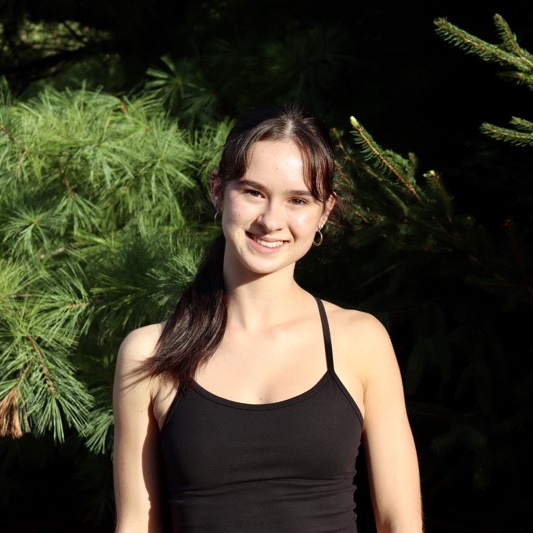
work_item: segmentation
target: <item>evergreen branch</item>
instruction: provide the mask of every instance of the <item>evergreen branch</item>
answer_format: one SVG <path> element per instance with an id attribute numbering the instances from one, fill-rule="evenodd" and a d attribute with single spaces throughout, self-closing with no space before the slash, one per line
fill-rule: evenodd
<path id="1" fill-rule="evenodd" d="M 86 434 L 90 433 L 90 437 L 86 441 L 87 448 L 92 452 L 97 453 L 103 453 L 107 451 L 113 427 L 114 420 L 113 411 L 108 408 L 107 409 L 93 412 L 87 422 Z"/>
<path id="2" fill-rule="evenodd" d="M 32 371 L 25 382 L 21 383 L 23 390 L 23 396 L 28 407 L 28 416 L 32 422 L 32 431 L 37 435 L 42 435 L 52 430 L 55 441 L 60 442 L 64 441 L 65 425 L 74 426 L 83 437 L 93 400 L 92 396 L 87 391 L 85 385 L 76 379 L 73 367 L 65 356 L 64 350 L 60 350 L 52 344 L 48 358 L 50 362 L 48 370 L 53 375 L 54 385 L 54 393 L 50 394 L 49 386 L 45 377 L 46 386 L 43 386 L 43 373 L 41 369 Z"/>
<path id="3" fill-rule="evenodd" d="M 11 249 L 11 254 L 16 254 L 19 249 L 30 254 L 34 254 L 51 245 L 54 241 L 54 234 L 58 226 L 58 219 L 52 213 L 44 211 L 39 211 L 22 207 L 16 210 L 4 225 L 3 231 L 4 233 L 3 243 L 12 242 Z"/>
<path id="4" fill-rule="evenodd" d="M 508 72 L 506 73 L 501 73 L 501 76 L 508 79 L 516 81 L 519 84 L 525 85 L 528 89 L 533 90 L 533 72 L 526 72 L 528 73 L 520 72 Z"/>
<path id="5" fill-rule="evenodd" d="M 64 180 L 65 186 L 66 186 L 69 198 L 74 198 L 75 194 L 71 186 L 67 177 L 65 175 Z"/>
<path id="6" fill-rule="evenodd" d="M 519 57 L 521 57 L 529 63 L 533 63 L 533 56 L 519 46 L 516 35 L 512 32 L 508 24 L 500 14 L 494 14 L 494 22 L 503 44 L 511 53 Z"/>
<path id="7" fill-rule="evenodd" d="M 508 142 L 517 146 L 533 146 L 533 137 L 530 133 L 526 133 L 506 128 L 500 127 L 487 123 L 483 123 L 480 128 L 482 132 L 497 140 Z"/>
<path id="8" fill-rule="evenodd" d="M 57 395 L 56 394 L 56 390 L 48 369 L 43 355 L 36 342 L 31 334 L 27 334 L 27 338 L 32 346 L 33 349 L 37 356 L 39 361 L 39 365 L 45 377 L 50 391 L 53 396 Z"/>
<path id="9" fill-rule="evenodd" d="M 374 142 L 372 138 L 355 118 L 352 116 L 350 120 L 352 126 L 356 131 L 358 135 L 358 140 L 362 145 L 368 149 L 370 154 L 386 169 L 399 180 L 402 185 L 421 203 L 424 203 L 412 184 L 408 182 L 408 178 L 406 178 L 401 168 L 395 163 L 394 158 L 389 158 L 385 156 L 385 152 Z"/>
<path id="10" fill-rule="evenodd" d="M 16 167 L 15 174 L 18 175 L 23 162 L 26 157 L 28 153 L 28 148 L 18 141 L 5 125 L 0 124 L 0 130 L 6 135 L 10 142 L 11 142 L 22 150 L 22 154 L 20 157 Z"/>
<path id="11" fill-rule="evenodd" d="M 434 195 L 425 194 L 419 209 L 404 210 L 401 219 L 401 224 L 394 228 L 390 227 L 393 220 L 398 221 L 397 213 L 377 212 L 372 224 L 377 227 L 380 238 L 388 238 L 391 245 L 396 249 L 405 251 L 406 244 L 410 242 L 411 249 L 426 252 L 438 252 L 451 253 L 458 250 L 463 255 L 466 262 L 476 274 L 478 286 L 485 280 L 486 287 L 491 283 L 500 290 L 507 289 L 514 291 L 516 287 L 499 272 L 497 268 L 490 268 L 483 259 L 485 251 L 483 247 L 486 241 L 481 227 L 474 228 L 468 216 L 458 220 L 453 215 L 451 198 L 443 186 L 439 175 L 432 170 L 423 175 Z M 364 168 L 365 174 L 374 178 L 380 187 L 379 192 L 391 198 L 394 194 L 384 179 L 378 175 L 376 170 L 362 165 L 357 165 Z M 364 207 L 366 202 L 370 205 L 375 205 L 371 198 L 364 198 L 365 194 L 362 190 L 360 202 Z M 438 212 L 434 211 L 437 206 L 443 206 Z M 362 245 L 362 240 L 358 238 L 358 244 Z M 357 218 L 357 208 L 354 214 Z M 370 227 L 370 234 L 374 231 Z"/>
<path id="12" fill-rule="evenodd" d="M 336 148 L 340 153 L 347 154 L 346 146 L 345 148 L 340 132 L 336 127 L 331 130 L 336 142 L 335 144 Z M 343 172 L 342 168 L 339 169 L 339 174 L 343 179 L 343 183 L 346 185 L 351 185 L 351 179 L 347 173 Z"/>
<path id="13" fill-rule="evenodd" d="M 17 144 L 17 142 L 13 136 L 9 131 L 4 125 L 0 124 L 0 131 L 1 131 L 7 136 L 10 141 L 16 144 Z"/>
<path id="14" fill-rule="evenodd" d="M 452 218 L 451 214 L 452 208 L 451 199 L 448 193 L 445 189 L 443 185 L 441 176 L 436 172 L 434 170 L 430 170 L 423 175 L 433 186 L 438 192 L 441 204 L 445 206 L 444 212 L 448 223 L 452 224 Z"/>
<path id="15" fill-rule="evenodd" d="M 521 131 L 526 132 L 533 134 L 533 122 L 517 117 L 512 117 L 510 121 L 511 125 L 515 126 L 516 128 L 517 129 Z"/>
<path id="16" fill-rule="evenodd" d="M 422 227 L 428 236 L 440 235 L 442 243 L 449 243 L 445 246 L 454 246 L 450 239 L 450 228 L 443 224 L 440 218 L 430 213 L 428 217 L 419 217 L 419 213 L 413 213 L 391 188 L 388 182 L 373 169 L 366 165 L 362 165 L 366 174 L 372 177 L 382 184 L 380 191 L 402 210 L 402 228 L 414 227 Z M 416 157 L 410 153 L 410 165 L 404 162 L 403 165 L 410 168 L 413 175 L 412 179 L 413 183 L 412 188 L 420 206 L 425 210 L 430 210 L 432 206 L 442 205 L 447 224 L 453 225 L 451 201 L 449 194 L 445 191 L 439 176 L 434 171 L 430 171 L 424 175 L 431 188 L 437 192 L 438 197 L 428 197 L 416 183 L 414 176 L 416 165 Z M 398 216 L 390 214 L 385 216 L 374 216 L 373 224 Z M 432 246 L 428 239 L 424 245 L 426 250 L 430 250 Z M 398 155 L 391 152 L 391 160 L 400 159 Z M 355 209 L 354 214 L 360 219 L 361 210 Z M 375 148 L 386 155 L 389 151 L 384 152 L 377 144 Z M 390 170 L 378 160 L 378 165 L 386 170 Z M 407 230 L 411 233 L 416 230 Z M 372 160 L 376 158 L 372 154 Z M 370 138 L 367 132 L 366 137 Z"/>
<path id="17" fill-rule="evenodd" d="M 491 44 L 469 33 L 450 23 L 444 18 L 438 18 L 433 22 L 437 27 L 436 32 L 445 41 L 465 51 L 476 55 L 486 62 L 496 62 L 506 66 L 512 66 L 521 71 L 530 73 L 533 69 L 533 62 L 530 56 L 522 53 L 518 57 L 513 53 L 505 51 L 499 46 Z"/>
<path id="18" fill-rule="evenodd" d="M 484 61 L 497 63 L 517 69 L 500 75 L 515 80 L 533 90 L 533 56 L 518 45 L 518 41 L 505 20 L 498 13 L 493 18 L 503 44 L 498 46 L 490 44 L 468 33 L 449 23 L 443 18 L 436 19 L 437 33 L 447 41 L 459 47 L 477 55 Z M 515 126 L 517 131 L 485 123 L 481 125 L 481 131 L 494 139 L 510 143 L 516 146 L 533 146 L 533 128 L 531 123 L 522 119 L 512 118 L 511 125 Z"/>
<path id="19" fill-rule="evenodd" d="M 23 312 L 27 304 L 23 303 L 15 326 L 29 331 L 24 332 L 21 338 L 29 341 L 31 353 L 37 355 L 37 365 L 32 365 L 32 371 L 27 380 L 19 384 L 23 389 L 21 396 L 28 407 L 28 416 L 32 421 L 33 429 L 38 435 L 52 429 L 56 440 L 62 441 L 64 437 L 64 424 L 74 425 L 80 433 L 84 430 L 92 399 L 85 389 L 85 386 L 76 379 L 73 368 L 68 357 L 74 350 L 79 332 L 86 330 L 87 325 L 80 322 L 81 317 L 79 311 L 62 305 L 63 295 L 53 295 L 36 298 L 28 312 Z M 27 359 L 30 354 L 25 353 L 23 345 L 14 343 L 11 358 L 12 364 L 7 366 L 14 368 Z M 58 280 L 50 279 L 52 284 Z"/>

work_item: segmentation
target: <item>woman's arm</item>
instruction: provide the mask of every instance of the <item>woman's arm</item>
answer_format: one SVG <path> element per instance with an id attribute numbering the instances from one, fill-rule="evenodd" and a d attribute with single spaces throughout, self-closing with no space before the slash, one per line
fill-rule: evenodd
<path id="1" fill-rule="evenodd" d="M 358 328 L 359 333 L 363 331 L 362 345 L 364 365 L 363 383 L 364 391 L 364 415 L 363 437 L 368 467 L 370 487 L 378 533 L 420 533 L 423 529 L 423 524 L 419 469 L 415 445 L 406 410 L 402 380 L 396 356 L 387 331 L 379 321 L 371 316 L 367 316 L 364 328 Z"/>
<path id="2" fill-rule="evenodd" d="M 132 372 L 152 353 L 159 335 L 158 326 L 148 326 L 133 331 L 125 338 L 120 347 L 117 360 L 113 396 L 114 419 L 115 427 L 113 463 L 115 498 L 117 518 L 116 533 L 162 532 L 161 513 L 162 503 L 161 499 L 158 442 L 158 429 L 152 408 L 151 379 L 141 378 Z"/>

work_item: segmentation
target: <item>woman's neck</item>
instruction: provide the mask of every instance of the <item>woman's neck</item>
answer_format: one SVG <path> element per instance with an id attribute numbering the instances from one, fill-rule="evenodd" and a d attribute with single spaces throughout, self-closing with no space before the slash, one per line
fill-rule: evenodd
<path id="1" fill-rule="evenodd" d="M 230 324 L 247 329 L 263 329 L 273 325 L 279 324 L 294 317 L 295 313 L 302 308 L 302 304 L 309 295 L 296 282 L 291 272 L 279 271 L 268 275 L 251 277 L 245 280 L 241 279 L 237 282 L 232 276 L 225 276 L 225 282 L 228 301 L 228 325 Z"/>

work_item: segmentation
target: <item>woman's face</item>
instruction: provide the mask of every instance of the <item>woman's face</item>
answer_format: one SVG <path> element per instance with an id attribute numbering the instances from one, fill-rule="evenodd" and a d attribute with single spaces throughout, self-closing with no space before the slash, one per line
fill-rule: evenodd
<path id="1" fill-rule="evenodd" d="M 247 171 L 241 179 L 230 181 L 223 191 L 220 183 L 214 183 L 213 194 L 217 207 L 222 213 L 222 226 L 226 240 L 225 265 L 237 270 L 242 269 L 256 275 L 264 275 L 288 269 L 292 272 L 296 261 L 305 255 L 311 246 L 316 231 L 324 225 L 335 201 L 331 198 L 324 204 L 313 197 L 304 179 L 304 162 L 299 148 L 292 140 L 258 141 L 251 148 Z"/>

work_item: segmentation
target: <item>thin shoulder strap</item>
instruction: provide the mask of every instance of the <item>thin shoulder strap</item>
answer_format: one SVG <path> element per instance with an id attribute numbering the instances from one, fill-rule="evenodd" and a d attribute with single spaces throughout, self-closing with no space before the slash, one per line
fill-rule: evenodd
<path id="1" fill-rule="evenodd" d="M 324 306 L 322 301 L 315 297 L 318 307 L 320 315 L 322 326 L 325 348 L 327 365 L 328 371 L 333 372 L 334 370 L 332 350 L 330 330 Z"/>

